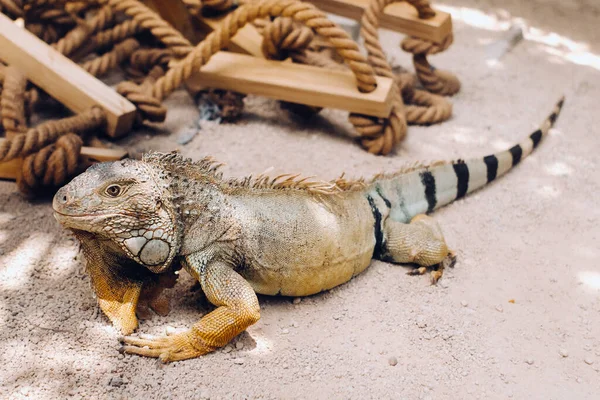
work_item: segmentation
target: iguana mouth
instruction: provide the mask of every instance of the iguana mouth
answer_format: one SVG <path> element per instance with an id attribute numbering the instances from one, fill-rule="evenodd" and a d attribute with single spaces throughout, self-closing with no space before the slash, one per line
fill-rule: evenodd
<path id="1" fill-rule="evenodd" d="M 87 231 L 96 231 L 103 228 L 102 221 L 120 214 L 68 214 L 54 210 L 53 216 L 60 224 L 67 228 L 75 229 L 79 229 Z"/>

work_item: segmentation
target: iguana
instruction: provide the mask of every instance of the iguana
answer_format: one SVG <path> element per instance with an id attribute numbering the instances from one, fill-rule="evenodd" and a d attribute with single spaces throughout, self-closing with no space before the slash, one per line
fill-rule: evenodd
<path id="1" fill-rule="evenodd" d="M 329 289 L 348 281 L 369 266 L 371 259 L 416 264 L 415 272 L 421 274 L 431 267 L 433 282 L 440 278 L 443 268 L 454 264 L 455 256 L 448 248 L 438 224 L 427 214 L 486 185 L 515 166 L 535 148 L 553 125 L 563 104 L 563 98 L 538 129 L 520 143 L 503 152 L 466 161 L 439 162 L 365 180 L 351 181 L 342 178 L 329 182 L 318 182 L 296 176 L 262 177 L 239 180 L 223 178 L 218 165 L 209 158 L 194 162 L 176 153 L 150 153 L 139 159 L 95 164 L 58 191 L 52 201 L 56 219 L 80 239 L 100 307 L 125 336 L 121 338 L 123 352 L 158 358 L 165 362 L 193 358 L 222 347 L 260 318 L 260 309 L 256 294 L 295 296 L 306 296 Z M 157 310 L 167 311 L 159 291 L 174 284 L 173 271 L 182 265 L 199 283 L 207 298 L 216 308 L 185 332 L 161 337 L 130 336 L 137 326 L 136 307 L 141 300 Z"/>

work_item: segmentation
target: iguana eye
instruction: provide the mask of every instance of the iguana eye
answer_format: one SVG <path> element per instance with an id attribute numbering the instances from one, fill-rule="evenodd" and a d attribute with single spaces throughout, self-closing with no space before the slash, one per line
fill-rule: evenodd
<path id="1" fill-rule="evenodd" d="M 116 197 L 120 195 L 122 191 L 122 188 L 118 185 L 114 184 L 109 186 L 105 189 L 105 192 L 108 196 L 112 197 Z"/>

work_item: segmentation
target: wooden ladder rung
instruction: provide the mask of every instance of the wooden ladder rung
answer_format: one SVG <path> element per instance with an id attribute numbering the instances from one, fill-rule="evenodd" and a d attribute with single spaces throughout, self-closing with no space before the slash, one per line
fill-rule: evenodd
<path id="1" fill-rule="evenodd" d="M 0 59 L 6 63 L 18 67 L 27 77 L 32 82 L 75 113 L 81 112 L 95 106 L 100 106 L 107 114 L 107 132 L 109 136 L 118 137 L 130 131 L 133 125 L 136 110 L 134 105 L 120 95 L 116 91 L 88 73 L 75 63 L 25 29 L 19 27 L 8 17 L 0 12 Z"/>
<path id="2" fill-rule="evenodd" d="M 362 93 L 357 89 L 356 80 L 351 71 L 333 70 L 307 65 L 268 60 L 242 54 L 218 51 L 200 71 L 191 76 L 187 83 L 196 90 L 203 88 L 215 88 L 268 97 L 280 100 L 312 106 L 339 109 L 379 117 L 388 117 L 391 110 L 392 78 L 377 77 L 377 89 L 370 93 Z"/>
<path id="3" fill-rule="evenodd" d="M 437 43 L 443 42 L 448 35 L 452 33 L 452 23 L 450 14 L 437 10 L 434 17 L 427 19 L 422 19 L 418 17 L 418 12 L 413 6 L 406 2 L 399 2 L 388 5 L 385 9 L 380 21 L 380 28 L 388 29 L 431 41 Z M 364 11 L 371 0 L 304 0 L 315 5 L 323 11 L 353 19 L 360 20 Z"/>

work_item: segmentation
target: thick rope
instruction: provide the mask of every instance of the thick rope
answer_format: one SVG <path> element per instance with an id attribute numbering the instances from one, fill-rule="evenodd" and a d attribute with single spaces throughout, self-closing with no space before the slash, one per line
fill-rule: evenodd
<path id="1" fill-rule="evenodd" d="M 430 65 L 427 59 L 427 55 L 435 54 L 445 50 L 453 43 L 453 36 L 451 33 L 440 45 L 429 41 L 413 37 L 406 37 L 401 44 L 402 49 L 413 54 L 413 63 L 418 77 L 423 86 L 429 91 L 441 95 L 455 95 L 460 89 L 460 82 L 455 75 L 449 72 L 437 69 Z"/>
<path id="2" fill-rule="evenodd" d="M 115 45 L 112 50 L 96 58 L 81 64 L 81 67 L 89 73 L 97 77 L 105 74 L 110 70 L 115 68 L 129 58 L 140 46 L 139 42 L 133 38 L 129 38 L 124 41 Z"/>
<path id="3" fill-rule="evenodd" d="M 145 121 L 156 122 L 164 121 L 167 110 L 161 103 L 161 101 L 152 96 L 151 93 L 156 82 L 164 73 L 161 67 L 157 65 L 152 69 L 148 75 L 140 85 L 130 81 L 124 81 L 118 84 L 116 88 L 117 92 L 135 104 L 138 111 L 136 114 L 136 124 L 141 124 Z"/>
<path id="4" fill-rule="evenodd" d="M 101 0 L 98 2 L 111 6 L 114 11 L 122 12 L 132 18 L 133 21 L 143 28 L 148 30 L 167 47 L 171 49 L 176 57 L 183 57 L 190 53 L 192 46 L 190 42 L 181 35 L 181 33 L 174 28 L 167 22 L 150 9 L 137 0 Z"/>
<path id="5" fill-rule="evenodd" d="M 370 152 L 376 154 L 388 154 L 405 137 L 407 129 L 407 122 L 405 116 L 404 104 L 400 94 L 401 86 L 393 72 L 380 45 L 378 33 L 379 21 L 385 7 L 398 0 L 372 0 L 362 16 L 361 23 L 361 35 L 368 53 L 368 60 L 377 75 L 394 79 L 392 91 L 392 108 L 388 119 L 380 119 L 354 113 L 350 115 L 349 119 L 361 137 L 360 142 L 362 146 Z"/>
<path id="6" fill-rule="evenodd" d="M 20 72 L 18 68 L 11 66 L 3 68 L 3 88 L 0 100 L 0 113 L 1 121 L 7 136 L 10 137 L 26 132 L 27 128 L 25 109 L 25 92 L 27 81 L 26 77 Z"/>
<path id="7" fill-rule="evenodd" d="M 24 0 L 0 0 L 0 12 L 7 14 L 10 18 L 15 19 L 21 17 L 23 17 L 24 13 Z"/>
<path id="8" fill-rule="evenodd" d="M 73 133 L 67 133 L 59 138 L 56 142 L 43 148 L 39 151 L 26 157 L 23 161 L 22 168 L 22 172 L 17 182 L 20 191 L 31 196 L 35 191 L 41 187 L 57 187 L 65 183 L 70 177 L 74 176 L 78 169 L 78 162 L 83 143 L 81 138 L 77 135 Z"/>
<path id="9" fill-rule="evenodd" d="M 263 36 L 262 51 L 267 59 L 283 60 L 290 57 L 296 62 L 306 64 L 310 64 L 314 59 L 307 55 L 306 50 L 314 38 L 314 34 L 313 30 L 287 17 L 277 17 L 272 22 L 266 19 L 259 19 L 255 21 L 255 26 L 259 26 L 259 31 Z M 307 118 L 318 112 L 323 108 L 310 106 L 302 104 L 281 101 L 280 104 L 282 108 L 304 118 Z"/>
<path id="10" fill-rule="evenodd" d="M 145 30 L 134 20 L 126 20 L 121 23 L 111 28 L 99 32 L 92 37 L 91 41 L 94 50 L 100 50 L 113 44 L 121 42 Z"/>
<path id="11" fill-rule="evenodd" d="M 131 56 L 125 69 L 128 79 L 136 83 L 141 83 L 146 77 L 149 71 L 151 71 L 154 66 L 160 66 L 164 69 L 168 69 L 168 65 L 173 56 L 172 52 L 168 49 L 150 48 L 142 48 L 135 51 Z"/>
<path id="12" fill-rule="evenodd" d="M 227 46 L 231 37 L 244 25 L 258 18 L 283 16 L 291 18 L 306 25 L 330 40 L 339 53 L 344 59 L 356 76 L 358 88 L 364 92 L 369 92 L 375 89 L 376 84 L 375 75 L 358 48 L 357 44 L 351 40 L 345 31 L 327 19 L 323 13 L 310 4 L 302 3 L 297 0 L 264 0 L 240 7 L 228 15 L 221 25 L 188 53 L 186 57 L 156 82 L 153 89 L 152 96 L 146 96 L 141 91 L 136 89 L 134 83 L 118 85 L 119 93 L 125 96 L 136 105 L 141 115 L 136 119 L 141 120 L 154 120 L 159 115 L 157 106 L 162 100 L 176 89 L 197 70 L 209 60 L 211 56 Z M 143 17 L 148 26 L 158 25 L 155 19 L 159 19 L 162 24 L 166 23 L 145 7 L 140 5 L 134 0 L 125 0 L 118 4 L 114 4 L 115 0 L 101 0 L 109 3 L 129 15 L 135 15 L 139 18 Z M 176 31 L 167 25 L 169 29 L 177 34 L 180 39 L 187 41 Z M 149 109 L 152 115 L 146 114 Z M 177 47 L 171 46 L 172 51 Z"/>
<path id="13" fill-rule="evenodd" d="M 406 106 L 406 118 L 409 124 L 428 125 L 440 123 L 449 119 L 452 114 L 452 104 L 443 97 L 423 90 L 414 90 L 410 100 L 411 104 Z"/>
<path id="14" fill-rule="evenodd" d="M 314 33 L 311 29 L 304 25 L 297 23 L 293 19 L 285 17 L 279 17 L 263 26 L 262 32 L 263 38 L 262 47 L 262 51 L 266 58 L 277 60 L 283 60 L 289 57 L 291 53 L 303 53 L 308 47 L 314 37 Z"/>
<path id="15" fill-rule="evenodd" d="M 57 140 L 61 136 L 71 132 L 80 134 L 95 129 L 103 129 L 106 119 L 104 111 L 94 106 L 93 108 L 74 116 L 65 118 L 58 120 L 50 120 L 30 129 L 26 132 L 4 140 L 0 145 L 0 162 L 11 160 L 18 157 L 23 157 L 35 152 Z"/>
<path id="16" fill-rule="evenodd" d="M 115 20 L 115 14 L 112 8 L 107 6 L 101 8 L 93 18 L 88 22 L 80 24 L 70 31 L 56 43 L 51 45 L 64 55 L 68 56 L 76 50 L 92 35 L 99 31 L 107 28 Z"/>
<path id="17" fill-rule="evenodd" d="M 60 35 L 58 31 L 54 25 L 48 24 L 44 24 L 37 22 L 25 22 L 25 28 L 36 36 L 42 40 L 47 43 L 53 43 L 59 40 Z"/>
<path id="18" fill-rule="evenodd" d="M 259 2 L 247 4 L 230 13 L 220 27 L 207 36 L 204 41 L 200 42 L 186 58 L 176 66 L 170 69 L 165 76 L 157 81 L 153 91 L 154 98 L 163 99 L 177 88 L 216 53 L 227 46 L 231 37 L 242 27 L 247 23 L 259 18 L 283 16 L 291 18 L 308 26 L 329 39 L 356 76 L 359 89 L 364 92 L 369 92 L 375 89 L 376 83 L 373 71 L 360 52 L 356 43 L 350 39 L 346 32 L 327 19 L 323 13 L 310 4 L 300 2 L 296 0 L 264 0 Z"/>
<path id="19" fill-rule="evenodd" d="M 419 18 L 423 19 L 427 19 L 431 18 L 435 15 L 435 11 L 431 8 L 429 0 L 407 0 L 408 2 L 416 8 L 418 12 Z"/>

